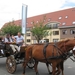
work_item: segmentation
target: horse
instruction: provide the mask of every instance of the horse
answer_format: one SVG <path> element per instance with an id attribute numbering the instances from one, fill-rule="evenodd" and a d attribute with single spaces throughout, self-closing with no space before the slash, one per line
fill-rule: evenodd
<path id="1" fill-rule="evenodd" d="M 44 49 L 44 45 L 42 44 L 37 44 L 33 45 L 35 46 L 31 45 L 26 48 L 25 57 L 25 62 L 23 64 L 23 75 L 25 75 L 25 71 L 26 65 L 31 58 L 34 58 L 35 60 L 35 65 L 34 70 L 35 68 L 36 75 L 39 75 L 37 68 L 38 62 L 42 62 L 50 64 L 52 64 L 52 75 L 59 75 L 61 68 L 62 70 L 62 75 L 64 75 L 63 70 L 63 64 L 64 60 L 66 60 L 69 56 L 70 49 L 71 51 L 75 45 L 75 39 L 70 39 L 72 40 L 61 41 L 56 43 L 56 45 L 53 43 L 50 44 L 50 42 L 44 51 L 43 47 Z M 58 69 L 58 73 L 56 73 L 56 66 Z"/>

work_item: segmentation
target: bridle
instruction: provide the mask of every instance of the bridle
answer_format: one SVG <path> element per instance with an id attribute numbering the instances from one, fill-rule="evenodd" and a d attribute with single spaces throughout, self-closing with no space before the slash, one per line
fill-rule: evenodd
<path id="1" fill-rule="evenodd" d="M 64 41 L 64 46 L 63 44 L 64 50 L 63 48 L 64 52 L 58 47 L 57 46 L 55 43 L 54 48 L 55 46 L 60 54 L 60 56 L 64 56 L 62 57 L 66 59 L 73 55 L 73 51 L 72 49 L 72 53 L 68 52 L 66 47 L 66 43 Z M 73 60 L 72 57 L 71 60 Z M 75 58 L 74 55 L 73 57 Z M 66 51 L 67 51 L 67 52 L 66 53 Z M 62 54 L 61 55 L 61 53 L 62 53 Z M 75 61 L 75 60 L 74 59 L 74 61 Z"/>
<path id="2" fill-rule="evenodd" d="M 72 61 L 75 62 L 75 55 L 74 56 L 73 49 L 72 49 L 72 53 L 71 52 L 69 52 L 69 56 L 67 55 Z M 65 49 L 64 50 L 67 50 L 65 46 L 65 43 L 64 43 L 64 47 Z M 72 56 L 71 58 L 70 56 Z M 72 57 L 74 57 L 72 58 Z M 68 53 L 68 52 L 67 53 Z"/>
<path id="3" fill-rule="evenodd" d="M 73 56 L 74 53 L 73 53 L 73 49 L 72 49 L 72 53 L 71 52 L 66 52 L 67 48 L 66 48 L 66 43 L 64 42 L 64 52 L 59 48 L 56 45 L 54 45 L 58 50 L 59 51 L 59 54 L 60 52 L 63 54 L 64 58 L 70 58 L 72 61 L 75 62 L 75 56 Z M 72 57 L 69 56 L 72 56 Z M 65 53 L 64 52 L 65 52 Z M 60 54 L 61 55 L 61 54 Z M 73 58 L 72 58 L 73 57 Z"/>

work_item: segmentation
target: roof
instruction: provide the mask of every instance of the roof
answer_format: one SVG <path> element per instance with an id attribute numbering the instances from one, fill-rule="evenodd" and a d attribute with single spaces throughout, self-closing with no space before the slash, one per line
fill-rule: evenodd
<path id="1" fill-rule="evenodd" d="M 54 12 L 43 14 L 31 17 L 27 18 L 27 27 L 32 27 L 33 26 L 32 22 L 34 21 L 34 23 L 40 22 L 39 21 L 44 19 L 45 15 L 46 17 L 45 23 L 47 23 L 49 21 L 61 22 L 60 23 L 61 28 L 63 26 L 68 26 L 75 25 L 75 8 L 70 8 L 68 9 L 62 10 Z M 17 24 L 21 25 L 21 20 L 17 20 L 13 22 L 17 25 L 19 25 Z M 74 23 L 74 24 L 73 25 L 73 23 Z"/>

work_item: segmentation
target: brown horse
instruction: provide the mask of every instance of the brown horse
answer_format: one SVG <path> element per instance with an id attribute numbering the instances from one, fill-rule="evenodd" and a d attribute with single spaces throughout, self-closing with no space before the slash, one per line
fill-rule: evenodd
<path id="1" fill-rule="evenodd" d="M 45 51 L 44 49 L 44 44 L 31 45 L 27 47 L 25 55 L 25 63 L 23 65 L 23 75 L 25 75 L 25 71 L 26 65 L 30 59 L 30 58 L 34 58 L 35 60 L 35 67 L 34 68 L 37 75 L 38 75 L 38 71 L 37 68 L 38 62 L 42 62 L 50 64 L 52 64 L 52 75 L 59 75 L 61 68 L 62 70 L 62 75 L 64 75 L 63 72 L 63 64 L 64 60 L 68 58 L 69 56 L 69 51 L 72 50 L 75 45 L 75 39 L 70 40 L 62 41 L 61 41 L 57 43 L 56 42 L 56 46 L 54 43 L 48 44 L 48 46 L 47 46 Z M 56 73 L 56 66 L 58 69 L 58 73 Z"/>

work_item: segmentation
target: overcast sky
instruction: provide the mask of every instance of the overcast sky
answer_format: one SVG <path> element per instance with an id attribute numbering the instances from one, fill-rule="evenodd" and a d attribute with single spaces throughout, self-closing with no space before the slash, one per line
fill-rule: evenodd
<path id="1" fill-rule="evenodd" d="M 75 0 L 1 0 L 0 3 L 0 28 L 7 22 L 14 20 L 22 19 L 21 18 L 22 13 L 21 15 L 22 11 L 22 4 L 24 4 L 28 5 L 27 17 L 30 17 L 42 14 L 53 12 L 57 11 L 62 9 L 75 7 Z"/>

